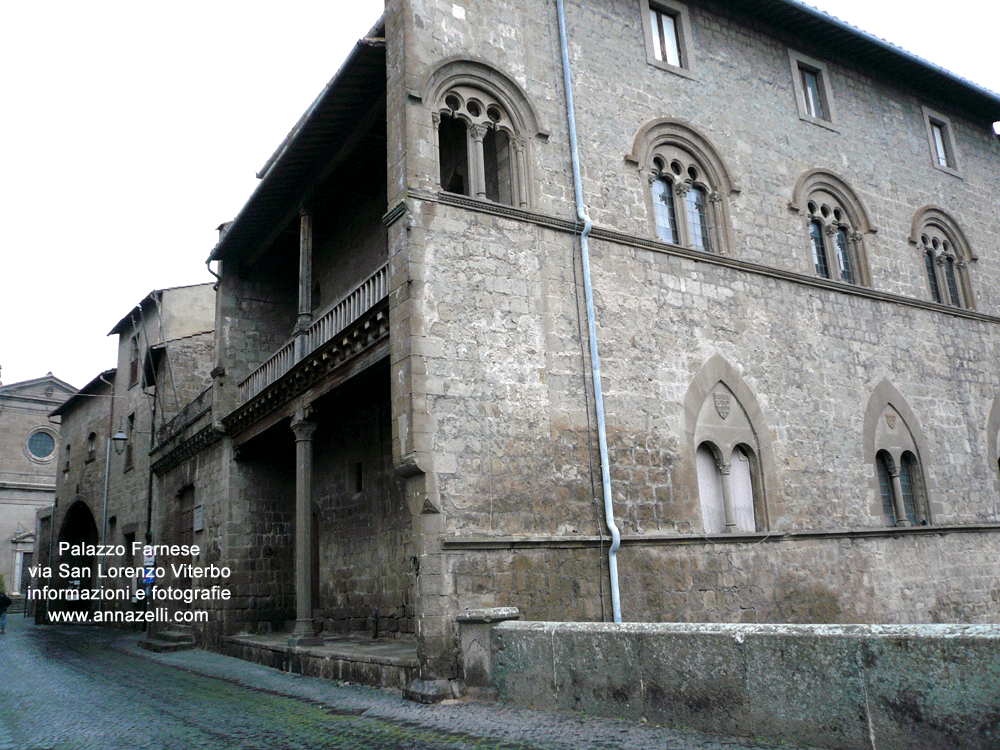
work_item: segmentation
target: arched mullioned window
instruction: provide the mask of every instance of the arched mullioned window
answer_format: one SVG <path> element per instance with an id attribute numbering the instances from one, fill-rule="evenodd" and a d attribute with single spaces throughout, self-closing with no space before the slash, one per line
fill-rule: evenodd
<path id="1" fill-rule="evenodd" d="M 974 309 L 974 299 L 969 272 L 970 263 L 977 260 L 960 227 L 945 211 L 932 206 L 925 206 L 917 212 L 912 223 L 910 243 L 920 249 L 930 300 L 960 308 Z"/>
<path id="2" fill-rule="evenodd" d="M 692 383 L 685 399 L 685 441 L 689 448 L 690 463 L 685 462 L 692 489 L 696 488 L 702 528 L 706 534 L 749 533 L 768 529 L 767 499 L 769 487 L 773 486 L 767 467 L 774 464 L 767 430 L 754 395 L 735 369 L 717 354 L 705 364 Z"/>
<path id="3" fill-rule="evenodd" d="M 852 189 L 839 177 L 825 170 L 810 170 L 801 177 L 795 187 L 790 208 L 804 217 L 813 270 L 817 276 L 870 287 L 871 281 L 864 241 L 866 235 L 877 231 L 871 223 L 863 206 Z"/>
<path id="4" fill-rule="evenodd" d="M 932 523 L 928 488 L 920 457 L 924 440 L 915 416 L 901 395 L 884 379 L 876 388 L 871 397 L 865 414 L 864 435 L 866 458 L 874 466 L 875 493 L 878 500 L 876 513 L 884 518 L 886 525 L 893 526 L 927 525 Z"/>
<path id="5" fill-rule="evenodd" d="M 661 241 L 708 252 L 726 252 L 731 245 L 728 211 L 728 200 L 739 192 L 725 164 L 709 141 L 691 126 L 679 120 L 664 118 L 649 123 L 641 129 L 636 138 L 629 158 L 645 177 L 651 229 Z"/>
<path id="6" fill-rule="evenodd" d="M 456 58 L 441 62 L 426 74 L 421 86 L 423 101 L 430 107 L 438 159 L 437 181 L 441 190 L 526 209 L 531 204 L 530 147 L 533 140 L 547 138 L 524 91 L 510 77 L 481 62 Z"/>

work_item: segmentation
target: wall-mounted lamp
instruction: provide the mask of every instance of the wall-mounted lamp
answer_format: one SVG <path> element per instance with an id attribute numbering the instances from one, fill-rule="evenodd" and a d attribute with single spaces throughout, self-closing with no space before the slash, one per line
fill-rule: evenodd
<path id="1" fill-rule="evenodd" d="M 126 444 L 128 441 L 128 436 L 120 429 L 111 439 L 114 446 L 114 449 L 117 455 L 122 455 L 125 449 Z"/>

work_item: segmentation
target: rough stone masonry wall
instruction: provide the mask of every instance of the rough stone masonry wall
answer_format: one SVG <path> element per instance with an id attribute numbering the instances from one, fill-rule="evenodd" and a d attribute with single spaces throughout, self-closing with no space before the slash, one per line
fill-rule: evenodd
<path id="1" fill-rule="evenodd" d="M 352 196 L 344 199 L 344 203 L 337 206 L 337 215 L 324 219 L 332 224 L 333 236 L 315 246 L 313 256 L 313 312 L 317 314 L 340 299 L 387 261 L 386 231 L 380 217 L 385 213 L 385 200 L 371 200 Z"/>
<path id="2" fill-rule="evenodd" d="M 503 622 L 492 629 L 492 680 L 500 698 L 523 706 L 597 714 L 783 743 L 847 750 L 901 750 L 905 748 L 989 750 L 1000 742 L 997 707 L 1000 697 L 1000 645 L 995 628 L 984 626 L 881 626 L 709 625 Z"/>
<path id="3" fill-rule="evenodd" d="M 766 500 L 771 533 L 880 527 L 884 524 L 872 471 L 864 457 L 863 419 L 870 392 L 882 377 L 889 377 L 914 409 L 928 444 L 923 460 L 934 524 L 967 524 L 993 521 L 992 479 L 986 459 L 985 423 L 975 415 L 988 413 L 997 384 L 991 369 L 991 324 L 806 286 L 648 251 L 595 242 L 592 251 L 601 335 L 616 511 L 625 534 L 697 533 L 702 525 L 695 487 L 674 482 L 677 464 L 697 446 L 681 444 L 685 395 L 697 370 L 719 352 L 736 366 L 759 401 L 774 449 L 773 484 Z M 426 211 L 435 238 L 442 295 L 431 331 L 438 334 L 444 355 L 427 363 L 439 456 L 452 456 L 456 472 L 438 474 L 449 533 L 459 536 L 595 534 L 597 521 L 590 494 L 587 433 L 571 285 L 572 262 L 566 240 L 546 230 L 485 216 L 467 227 L 450 251 L 443 239 L 452 210 L 437 204 Z M 894 554 L 876 555 L 856 565 L 856 573 L 875 582 L 854 606 L 877 622 L 931 619 L 982 621 L 996 615 L 998 604 L 988 597 L 986 610 L 977 610 L 980 593 L 961 586 L 976 566 L 946 565 L 934 571 L 938 587 L 907 603 L 883 593 L 931 548 L 931 537 L 913 537 L 914 563 Z M 854 578 L 832 580 L 826 593 L 801 592 L 786 582 L 767 595 L 787 602 L 734 598 L 721 578 L 712 585 L 718 608 L 691 597 L 671 600 L 656 593 L 630 603 L 634 619 L 673 619 L 689 608 L 708 619 L 739 619 L 744 608 L 757 610 L 760 621 L 801 616 L 804 621 L 849 620 L 854 609 L 828 597 L 865 591 Z M 455 606 L 509 605 L 500 582 L 518 571 L 497 555 L 455 563 Z M 541 558 L 533 552 L 522 565 L 541 566 L 533 586 L 554 590 L 547 576 L 586 579 L 590 572 L 572 556 Z M 577 603 L 571 590 L 569 604 L 552 601 L 531 606 L 532 616 L 579 616 L 598 605 Z M 803 545 L 789 562 L 807 570 L 830 551 Z M 488 578 L 495 573 L 493 592 L 478 591 L 461 576 Z M 966 342 L 960 363 L 942 342 L 957 336 Z M 942 544 L 964 549 L 963 539 L 947 536 Z M 471 240 L 481 250 L 472 256 L 460 251 Z M 511 596 L 538 597 L 512 585 Z"/>
<path id="4" fill-rule="evenodd" d="M 168 422 L 190 403 L 198 397 L 212 382 L 210 373 L 214 366 L 214 350 L 215 340 L 214 331 L 168 342 L 167 356 L 169 361 L 162 364 L 158 376 L 157 393 L 158 399 L 156 421 L 158 427 Z"/>
<path id="5" fill-rule="evenodd" d="M 319 599 L 316 603 L 325 629 L 334 632 L 367 631 L 389 636 L 414 632 L 412 592 L 415 571 L 410 513 L 405 503 L 402 481 L 393 471 L 391 452 L 391 429 L 388 403 L 355 407 L 337 414 L 336 420 L 325 420 L 317 433 L 314 448 L 314 488 L 317 517 L 315 533 L 318 537 Z M 357 488 L 357 466 L 361 465 L 361 488 Z"/>
<path id="6" fill-rule="evenodd" d="M 263 268 L 254 268 L 241 273 L 229 267 L 236 261 L 228 261 L 223 264 L 222 278 L 218 293 L 216 327 L 216 356 L 219 365 L 225 368 L 227 377 L 231 382 L 230 391 L 224 399 L 217 392 L 215 402 L 227 404 L 221 414 L 226 414 L 236 406 L 235 393 L 237 385 L 281 347 L 290 338 L 297 313 L 297 268 L 280 270 Z"/>
<path id="7" fill-rule="evenodd" d="M 294 553 L 295 478 L 293 465 L 276 462 L 238 461 L 232 465 L 231 489 L 232 506 L 226 526 L 226 563 L 233 569 L 232 600 L 227 608 L 226 623 L 227 634 L 243 632 L 269 632 L 284 629 L 285 621 L 295 618 Z"/>
<path id="8" fill-rule="evenodd" d="M 277 458 L 270 462 L 255 460 L 234 460 L 232 444 L 225 438 L 156 479 L 156 523 L 158 529 L 173 528 L 179 493 L 193 490 L 193 502 L 203 507 L 204 530 L 193 534 L 193 542 L 201 547 L 200 557 L 186 561 L 201 566 L 229 567 L 232 575 L 226 579 L 202 579 L 192 584 L 206 588 L 216 584 L 231 591 L 231 599 L 193 604 L 187 608 L 208 610 L 208 623 L 193 625 L 203 646 L 217 650 L 222 649 L 224 637 L 238 633 L 260 633 L 283 629 L 287 619 L 294 619 L 294 472 L 290 462 L 282 463 L 280 450 L 272 452 Z"/>
<path id="9" fill-rule="evenodd" d="M 934 533 L 907 534 L 888 530 L 878 537 L 847 533 L 828 537 L 784 539 L 777 537 L 729 542 L 719 537 L 710 540 L 629 538 L 617 556 L 624 621 L 790 623 L 993 623 L 1000 614 L 1000 586 L 990 566 L 1000 552 L 1000 528 L 967 527 Z M 610 620 L 611 610 L 607 579 L 607 540 L 601 549 L 596 543 L 558 546 L 550 542 L 524 543 L 516 549 L 451 549 L 448 558 L 459 609 L 517 606 L 524 620 L 585 621 Z"/>

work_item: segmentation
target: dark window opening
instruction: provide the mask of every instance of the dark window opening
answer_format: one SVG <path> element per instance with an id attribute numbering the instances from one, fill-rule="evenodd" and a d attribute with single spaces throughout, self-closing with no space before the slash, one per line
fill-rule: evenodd
<path id="1" fill-rule="evenodd" d="M 936 262 L 933 250 L 927 249 L 924 255 L 925 259 L 925 263 L 932 299 L 939 304 L 943 302 L 936 272 Z"/>
<path id="2" fill-rule="evenodd" d="M 137 337 L 132 337 L 130 343 L 130 363 L 129 388 L 135 386 L 138 382 L 139 360 L 139 345 Z"/>
<path id="3" fill-rule="evenodd" d="M 484 169 L 487 199 L 509 205 L 513 205 L 512 176 L 511 166 L 513 155 L 509 137 L 505 132 L 489 129 L 483 139 L 484 163 Z"/>
<path id="4" fill-rule="evenodd" d="M 962 303 L 959 290 L 955 269 L 955 260 L 951 257 L 947 257 L 945 264 L 945 274 L 950 298 L 950 302 L 953 306 L 962 307 Z"/>
<path id="5" fill-rule="evenodd" d="M 466 124 L 446 114 L 442 114 L 439 127 L 440 174 L 442 188 L 446 191 L 469 196 L 468 140 Z"/>

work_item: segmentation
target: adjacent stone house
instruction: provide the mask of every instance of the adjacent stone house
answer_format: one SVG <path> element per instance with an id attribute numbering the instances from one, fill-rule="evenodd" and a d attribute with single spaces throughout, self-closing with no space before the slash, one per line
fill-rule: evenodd
<path id="1" fill-rule="evenodd" d="M 54 499 L 59 425 L 49 421 L 48 412 L 76 390 L 70 385 L 50 373 L 43 377 L 0 386 L 0 570 L 7 592 L 16 599 L 25 593 L 30 578 L 28 570 L 33 563 L 35 551 L 35 515 L 37 510 L 51 505 Z"/>
<path id="2" fill-rule="evenodd" d="M 998 500 L 1000 260 L 992 222 L 1000 189 L 1000 97 L 794 0 L 581 0 L 566 3 L 563 41 L 557 4 L 541 0 L 388 0 L 384 17 L 358 45 L 259 175 L 261 183 L 210 254 L 219 274 L 211 390 L 164 428 L 152 449 L 153 535 L 196 541 L 207 562 L 231 567 L 232 600 L 215 603 L 201 642 L 218 649 L 232 633 L 288 631 L 293 645 L 307 648 L 325 635 L 362 631 L 416 641 L 422 678 L 459 679 L 456 617 L 467 609 L 515 605 L 527 619 L 761 622 L 995 622 L 1000 613 Z"/>
<path id="3" fill-rule="evenodd" d="M 102 373 L 51 413 L 61 422 L 60 465 L 54 511 L 39 517 L 40 556 L 54 568 L 61 563 L 93 573 L 100 562 L 104 568 L 143 565 L 142 555 L 133 553 L 133 542 L 142 543 L 160 515 L 153 502 L 149 455 L 171 422 L 197 408 L 205 399 L 214 357 L 215 294 L 210 283 L 152 291 L 115 325 L 109 334 L 118 336 L 118 367 Z M 57 574 L 48 580 L 36 580 L 37 587 L 119 588 L 130 593 L 119 600 L 102 603 L 103 609 L 135 607 L 134 592 L 143 583 L 135 576 L 98 581 L 86 576 L 61 576 Z M 60 554 L 59 543 L 122 546 L 126 554 L 110 556 Z M 37 619 L 45 619 L 45 605 L 35 610 Z M 112 438 L 118 434 L 125 438 L 114 446 Z M 97 602 L 89 602 L 82 608 L 95 610 Z"/>

